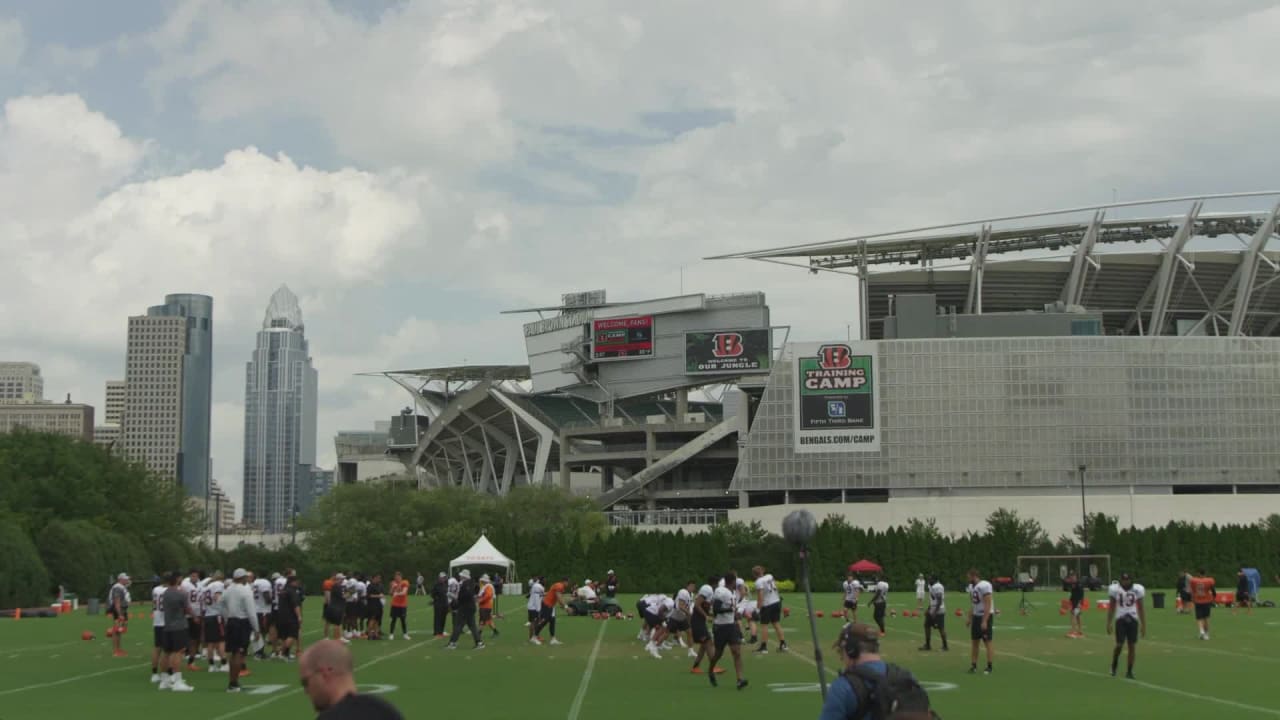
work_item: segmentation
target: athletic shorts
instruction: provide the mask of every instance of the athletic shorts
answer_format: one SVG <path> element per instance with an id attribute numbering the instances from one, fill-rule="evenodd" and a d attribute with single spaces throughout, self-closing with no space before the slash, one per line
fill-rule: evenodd
<path id="1" fill-rule="evenodd" d="M 543 605 L 540 611 L 539 617 L 541 621 L 550 622 L 554 616 L 554 607 Z"/>
<path id="2" fill-rule="evenodd" d="M 1125 617 L 1117 620 L 1115 624 L 1115 632 L 1116 644 L 1119 645 L 1127 643 L 1133 645 L 1137 643 L 1139 638 L 1139 624 L 1136 619 L 1129 617 Z"/>
<path id="3" fill-rule="evenodd" d="M 204 633 L 204 643 L 218 643 L 224 641 L 224 628 L 222 619 L 218 617 L 206 616 L 202 624 Z"/>
<path id="4" fill-rule="evenodd" d="M 993 639 L 994 627 L 994 617 L 990 618 L 990 622 L 985 632 L 982 627 L 983 623 L 983 617 L 974 615 L 970 625 L 971 639 L 977 641 L 990 641 Z"/>
<path id="5" fill-rule="evenodd" d="M 532 624 L 537 622 L 540 618 L 540 614 L 539 610 L 529 609 L 527 612 L 528 622 Z"/>
<path id="6" fill-rule="evenodd" d="M 158 626 L 160 627 L 153 626 L 153 632 L 154 648 L 163 648 L 164 638 L 164 630 L 163 626 Z"/>
<path id="7" fill-rule="evenodd" d="M 663 620 L 657 615 L 646 610 L 644 613 L 645 627 L 651 629 L 659 627 L 663 624 Z"/>
<path id="8" fill-rule="evenodd" d="M 886 610 L 887 605 L 883 604 L 873 604 L 873 615 L 876 620 L 883 620 Z"/>
<path id="9" fill-rule="evenodd" d="M 679 633 L 687 631 L 690 629 L 690 623 L 688 619 L 679 620 L 672 618 L 668 618 L 666 622 L 667 628 L 671 633 Z"/>
<path id="10" fill-rule="evenodd" d="M 1207 619 L 1210 617 L 1212 607 L 1212 603 L 1200 603 L 1195 605 L 1195 616 L 1196 620 Z"/>
<path id="11" fill-rule="evenodd" d="M 781 614 L 782 604 L 780 602 L 769 605 L 759 608 L 758 621 L 763 624 L 771 624 L 781 622 L 782 612 Z"/>
<path id="12" fill-rule="evenodd" d="M 855 601 L 845 600 L 844 603 L 844 608 L 848 610 L 856 610 L 859 604 Z"/>
<path id="13" fill-rule="evenodd" d="M 926 613 L 925 618 L 925 628 L 935 628 L 941 631 L 945 631 L 945 626 L 946 614 L 944 610 L 935 614 Z"/>
<path id="14" fill-rule="evenodd" d="M 1178 595 L 1184 604 L 1190 603 L 1192 598 L 1190 592 L 1179 592 Z"/>
<path id="15" fill-rule="evenodd" d="M 403 620 L 407 617 L 407 606 L 398 607 L 393 605 L 390 610 L 390 617 L 393 619 L 399 618 Z"/>
<path id="16" fill-rule="evenodd" d="M 366 607 L 367 618 L 379 622 L 383 621 L 384 609 L 381 602 L 372 602 Z"/>
<path id="17" fill-rule="evenodd" d="M 711 635 L 708 629 L 706 619 L 696 614 L 691 621 L 691 630 L 694 643 L 700 645 L 711 639 Z"/>
<path id="18" fill-rule="evenodd" d="M 299 636 L 299 624 L 295 621 L 281 621 L 276 623 L 277 638 L 281 640 L 290 639 L 297 639 Z"/>
<path id="19" fill-rule="evenodd" d="M 491 621 L 493 612 L 491 608 L 479 608 L 479 620 L 481 624 L 486 623 Z"/>
<path id="20" fill-rule="evenodd" d="M 713 626 L 713 638 L 717 652 L 719 652 L 727 645 L 740 645 L 743 639 L 740 627 L 736 622 L 731 624 L 717 624 Z"/>
<path id="21" fill-rule="evenodd" d="M 1236 598 L 1237 604 L 1242 604 L 1246 603 L 1250 601 L 1250 595 L 1246 592 L 1241 593 L 1237 593 Z"/>
<path id="22" fill-rule="evenodd" d="M 248 619 L 240 618 L 231 618 L 226 621 L 226 630 L 225 651 L 228 655 L 236 653 L 247 653 L 252 637 L 252 626 Z"/>
<path id="23" fill-rule="evenodd" d="M 265 634 L 271 625 L 269 621 L 270 615 L 269 613 L 259 613 L 257 616 L 260 632 Z"/>
<path id="24" fill-rule="evenodd" d="M 187 632 L 181 630 L 171 631 L 166 630 L 162 634 L 160 649 L 166 653 L 178 653 L 186 650 L 187 640 Z"/>
<path id="25" fill-rule="evenodd" d="M 202 623 L 200 619 L 196 618 L 188 618 L 188 630 L 189 642 L 199 643 L 202 639 Z"/>
<path id="26" fill-rule="evenodd" d="M 334 625 L 338 625 L 342 624 L 344 618 L 342 613 L 331 606 L 326 606 L 324 613 L 324 620 L 329 624 Z"/>

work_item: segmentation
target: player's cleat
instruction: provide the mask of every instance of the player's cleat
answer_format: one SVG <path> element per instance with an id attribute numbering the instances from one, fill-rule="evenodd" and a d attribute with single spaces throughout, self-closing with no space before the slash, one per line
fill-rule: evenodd
<path id="1" fill-rule="evenodd" d="M 198 666 L 193 663 L 189 663 L 187 666 L 187 671 L 198 672 L 201 670 Z"/>
<path id="2" fill-rule="evenodd" d="M 477 650 L 481 650 L 485 649 L 486 645 L 482 642 L 479 642 L 473 649 Z"/>
<path id="3" fill-rule="evenodd" d="M 232 685 L 227 688 L 226 692 L 232 694 L 237 694 L 241 692 L 241 687 L 237 685 Z"/>
<path id="4" fill-rule="evenodd" d="M 242 669 L 239 673 L 238 677 L 247 677 L 251 675 L 252 673 L 247 669 Z"/>
<path id="5" fill-rule="evenodd" d="M 986 668 L 984 672 L 985 675 L 990 675 L 993 673 L 993 669 L 991 665 L 989 664 Z"/>
<path id="6" fill-rule="evenodd" d="M 150 682 L 154 684 L 161 682 L 161 676 L 157 673 L 153 672 L 150 678 Z"/>
<path id="7" fill-rule="evenodd" d="M 1132 671 L 1130 671 L 1126 673 L 1126 679 L 1134 680 L 1136 679 Z"/>
<path id="8" fill-rule="evenodd" d="M 718 687 L 718 683 L 714 672 L 706 673 L 712 687 Z"/>
<path id="9" fill-rule="evenodd" d="M 458 644 L 450 642 L 446 647 L 447 650 L 455 650 L 457 649 L 457 645 Z"/>
<path id="10" fill-rule="evenodd" d="M 403 633 L 402 635 L 402 639 L 407 641 L 411 640 L 411 638 L 407 633 Z"/>
<path id="11" fill-rule="evenodd" d="M 969 673 L 967 674 L 976 674 L 977 670 L 977 669 L 976 665 L 971 665 L 971 666 L 967 672 Z"/>
<path id="12" fill-rule="evenodd" d="M 738 680 L 736 686 L 739 691 L 744 689 L 748 686 L 748 682 L 745 678 L 741 680 Z"/>
<path id="13" fill-rule="evenodd" d="M 696 658 L 698 653 L 691 648 L 689 648 L 688 651 L 688 656 L 691 657 Z"/>
<path id="14" fill-rule="evenodd" d="M 174 677 L 167 674 L 156 680 L 157 686 L 159 690 L 167 690 L 171 689 Z"/>
<path id="15" fill-rule="evenodd" d="M 789 647 L 785 641 L 781 641 L 779 645 L 778 650 L 780 652 L 787 652 L 789 649 Z"/>
<path id="16" fill-rule="evenodd" d="M 562 645 L 563 643 L 557 639 L 558 638 L 552 637 L 549 644 L 554 646 L 558 645 Z"/>
<path id="17" fill-rule="evenodd" d="M 703 674 L 703 670 L 699 667 L 694 667 L 690 670 L 691 674 Z"/>
<path id="18" fill-rule="evenodd" d="M 530 638 L 530 644 L 541 646 L 542 644 L 541 640 L 536 637 Z"/>
<path id="19" fill-rule="evenodd" d="M 1110 672 L 1111 677 L 1116 677 L 1118 671 L 1114 668 L 1112 668 Z"/>
<path id="20" fill-rule="evenodd" d="M 921 646 L 917 649 L 920 651 L 931 651 L 932 649 L 928 644 Z"/>
<path id="21" fill-rule="evenodd" d="M 180 692 L 185 693 L 194 691 L 194 687 L 187 684 L 183 679 L 178 677 L 169 688 L 171 692 Z"/>

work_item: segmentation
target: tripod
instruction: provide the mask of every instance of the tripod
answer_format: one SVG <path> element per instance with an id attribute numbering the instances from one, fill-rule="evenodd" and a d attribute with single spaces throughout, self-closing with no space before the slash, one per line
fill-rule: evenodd
<path id="1" fill-rule="evenodd" d="M 1022 615 L 1026 615 L 1037 607 L 1027 599 L 1028 587 L 1024 584 L 1021 588 L 1021 597 L 1019 605 L 1019 613 Z"/>

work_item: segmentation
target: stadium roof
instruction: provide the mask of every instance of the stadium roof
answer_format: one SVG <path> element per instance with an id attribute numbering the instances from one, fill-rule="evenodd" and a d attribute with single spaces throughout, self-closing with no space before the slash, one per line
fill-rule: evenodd
<path id="1" fill-rule="evenodd" d="M 449 382 L 468 381 L 521 381 L 530 379 L 530 369 L 528 365 L 464 365 L 446 367 L 388 371 L 373 373 L 377 375 L 403 375 L 419 377 L 429 380 Z"/>

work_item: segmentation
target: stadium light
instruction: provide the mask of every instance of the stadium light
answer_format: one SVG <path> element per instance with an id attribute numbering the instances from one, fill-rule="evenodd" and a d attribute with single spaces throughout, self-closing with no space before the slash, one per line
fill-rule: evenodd
<path id="1" fill-rule="evenodd" d="M 1087 519 L 1087 515 L 1085 507 L 1085 474 L 1088 467 L 1084 464 L 1080 464 L 1078 467 L 1081 497 L 1082 521 L 1082 539 L 1084 552 L 1088 553 L 1089 549 Z"/>
<path id="2" fill-rule="evenodd" d="M 818 674 L 821 694 L 825 702 L 827 687 L 821 647 L 817 630 L 809 574 L 809 557 L 808 544 L 816 534 L 817 524 L 814 514 L 804 509 L 791 512 L 782 520 L 783 537 L 798 548 L 801 565 L 802 582 L 808 610 L 809 623 L 813 642 L 815 662 Z"/>

